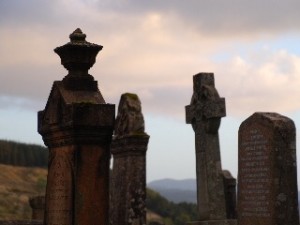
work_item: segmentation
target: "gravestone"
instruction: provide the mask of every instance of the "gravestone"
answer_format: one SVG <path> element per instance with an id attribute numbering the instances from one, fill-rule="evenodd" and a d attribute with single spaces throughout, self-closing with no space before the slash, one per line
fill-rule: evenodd
<path id="1" fill-rule="evenodd" d="M 223 180 L 221 164 L 218 131 L 222 117 L 226 116 L 225 103 L 225 99 L 220 97 L 214 85 L 214 73 L 200 73 L 193 76 L 193 88 L 194 92 L 191 100 L 191 104 L 186 107 L 186 122 L 192 125 L 195 135 L 196 159 L 197 192 L 197 202 L 199 218 L 199 221 L 190 223 L 194 224 L 204 225 L 208 224 L 220 225 L 227 224 L 234 224 L 236 221 L 227 220 L 226 216 L 226 212 Z"/>
<path id="2" fill-rule="evenodd" d="M 236 180 L 228 170 L 223 170 L 222 172 L 223 176 L 223 180 L 224 186 L 225 202 L 227 219 L 235 219 L 237 218 L 236 207 Z"/>
<path id="3" fill-rule="evenodd" d="M 292 120 L 276 113 L 255 113 L 244 121 L 239 128 L 239 141 L 238 200 L 238 225 L 251 225 L 255 224 L 266 225 L 299 225 L 297 184 L 295 126 Z"/>
<path id="4" fill-rule="evenodd" d="M 70 35 L 70 42 L 53 50 L 60 56 L 62 65 L 68 70 L 68 75 L 65 76 L 62 81 L 55 81 L 52 88 L 48 101 L 44 110 L 38 113 L 38 132 L 42 135 L 44 143 L 49 149 L 49 157 L 48 172 L 45 203 L 45 219 L 44 223 L 47 225 L 73 225 L 71 224 L 89 225 L 97 223 L 99 225 L 107 225 L 109 222 L 109 171 L 110 147 L 113 130 L 115 109 L 114 105 L 106 104 L 98 88 L 97 82 L 88 72 L 95 62 L 96 56 L 103 46 L 90 43 L 85 40 L 86 36 L 79 28 Z"/>
<path id="5" fill-rule="evenodd" d="M 146 225 L 146 208 L 145 204 L 146 194 L 146 154 L 149 137 L 145 132 L 144 124 L 144 120 L 141 109 L 141 102 L 136 94 L 127 93 L 122 95 L 119 104 L 115 127 L 115 132 L 112 144 L 111 151 L 113 158 L 113 168 L 111 180 L 111 192 L 110 219 L 112 225 Z"/>
<path id="6" fill-rule="evenodd" d="M 32 211 L 32 220 L 42 220 L 44 219 L 45 203 L 45 196 L 36 196 L 29 199 L 29 203 L 31 207 Z"/>

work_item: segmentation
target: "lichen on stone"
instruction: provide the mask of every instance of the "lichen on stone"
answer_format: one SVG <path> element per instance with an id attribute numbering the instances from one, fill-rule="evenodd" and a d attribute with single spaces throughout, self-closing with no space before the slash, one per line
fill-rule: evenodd
<path id="1" fill-rule="evenodd" d="M 140 135 L 145 134 L 144 120 L 141 108 L 141 102 L 136 94 L 130 93 L 124 93 L 126 94 L 122 94 L 119 105 L 118 110 L 118 112 L 115 125 L 115 135 L 117 136 L 132 135 Z"/>

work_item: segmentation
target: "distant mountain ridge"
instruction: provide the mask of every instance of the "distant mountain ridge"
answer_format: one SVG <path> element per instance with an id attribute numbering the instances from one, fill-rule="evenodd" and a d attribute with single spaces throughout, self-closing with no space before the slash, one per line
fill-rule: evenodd
<path id="1" fill-rule="evenodd" d="M 150 182 L 149 182 L 147 186 L 152 189 L 159 193 L 167 199 L 175 203 L 185 202 L 190 203 L 195 203 L 197 202 L 196 179 L 185 179 L 181 180 L 171 179 L 160 179 L 162 180 L 157 180 Z"/>
<path id="2" fill-rule="evenodd" d="M 180 180 L 174 179 L 165 178 L 167 179 L 162 179 L 153 181 L 149 183 L 148 184 L 149 187 L 153 188 L 166 189 L 170 189 L 185 190 L 196 191 L 196 179 L 184 179 Z"/>

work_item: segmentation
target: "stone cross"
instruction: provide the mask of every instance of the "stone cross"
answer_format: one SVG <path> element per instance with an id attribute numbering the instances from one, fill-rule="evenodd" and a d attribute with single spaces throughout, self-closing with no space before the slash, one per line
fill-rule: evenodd
<path id="1" fill-rule="evenodd" d="M 210 221 L 219 221 L 212 224 L 229 224 L 226 220 L 226 213 L 223 178 L 221 164 L 218 131 L 222 117 L 226 116 L 225 103 L 225 99 L 220 97 L 214 85 L 214 73 L 200 73 L 193 76 L 193 87 L 194 91 L 190 105 L 186 106 L 186 122 L 193 125 L 192 126 L 195 132 L 196 162 L 197 188 L 197 201 L 199 218 L 199 222 L 195 224 L 210 224 Z"/>
<path id="2" fill-rule="evenodd" d="M 102 48 L 102 46 L 90 43 L 85 40 L 86 36 L 79 28 L 70 35 L 70 42 L 54 50 L 60 56 L 62 65 L 69 71 L 68 75 L 61 81 L 55 81 L 52 88 L 48 101 L 44 110 L 38 113 L 38 132 L 42 135 L 44 143 L 49 149 L 49 158 L 45 205 L 45 225 L 89 225 L 93 224 L 104 225 L 108 225 L 109 221 L 109 174 L 110 146 L 112 137 L 114 121 L 115 109 L 114 105 L 106 104 L 98 88 L 97 82 L 88 72 L 95 62 L 96 55 Z"/>
<path id="3" fill-rule="evenodd" d="M 146 225 L 146 208 L 145 204 L 146 194 L 146 154 L 149 137 L 145 132 L 144 123 L 141 107 L 141 102 L 136 94 L 126 93 L 121 96 L 121 98 L 118 109 L 118 113 L 115 126 L 115 133 L 112 144 L 111 151 L 113 158 L 113 168 L 111 180 L 111 193 L 110 218 L 112 225 Z"/>
<path id="4" fill-rule="evenodd" d="M 224 193 L 223 180 L 220 155 L 218 131 L 220 124 L 221 117 L 226 116 L 225 107 L 225 98 L 220 98 L 214 84 L 214 75 L 211 73 L 199 73 L 193 77 L 194 91 L 190 105 L 186 106 L 186 122 L 193 125 L 192 126 L 195 132 L 196 156 L 197 193 L 197 201 L 199 217 L 199 221 L 212 220 L 220 220 L 226 218 L 225 200 Z"/>
<path id="5" fill-rule="evenodd" d="M 266 225 L 299 225 L 298 200 L 297 177 L 296 150 L 296 133 L 295 126 L 292 120 L 286 117 L 276 113 L 255 113 L 244 121 L 239 128 L 238 183 L 238 225 L 251 225 L 255 224 Z"/>

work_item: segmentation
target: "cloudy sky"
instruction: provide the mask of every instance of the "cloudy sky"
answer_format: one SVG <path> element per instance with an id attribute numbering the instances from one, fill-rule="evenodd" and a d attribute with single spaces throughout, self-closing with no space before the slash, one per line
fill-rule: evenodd
<path id="1" fill-rule="evenodd" d="M 151 137 L 148 151 L 147 166 L 148 181 L 167 177 L 179 179 L 195 177 L 194 134 L 190 125 L 186 125 L 184 106 L 189 104 L 192 94 L 192 76 L 200 72 L 214 72 L 216 85 L 221 96 L 226 98 L 227 117 L 223 118 L 220 130 L 221 152 L 223 169 L 229 169 L 235 177 L 237 173 L 237 137 L 239 124 L 256 111 L 277 112 L 290 117 L 300 128 L 300 0 L 294 0 L 186 0 L 151 0 L 54 0 L 50 1 L 36 0 L 19 1 L 15 0 L 0 0 L 0 139 L 8 139 L 31 143 L 44 144 L 36 129 L 37 125 L 36 112 L 44 109 L 53 81 L 62 79 L 67 73 L 53 49 L 69 41 L 68 35 L 79 27 L 87 34 L 87 40 L 105 46 L 97 58 L 97 62 L 90 72 L 99 83 L 99 87 L 107 102 L 118 104 L 120 95 L 125 92 L 132 92 L 138 94 L 141 100 L 146 123 L 146 130 Z"/>

